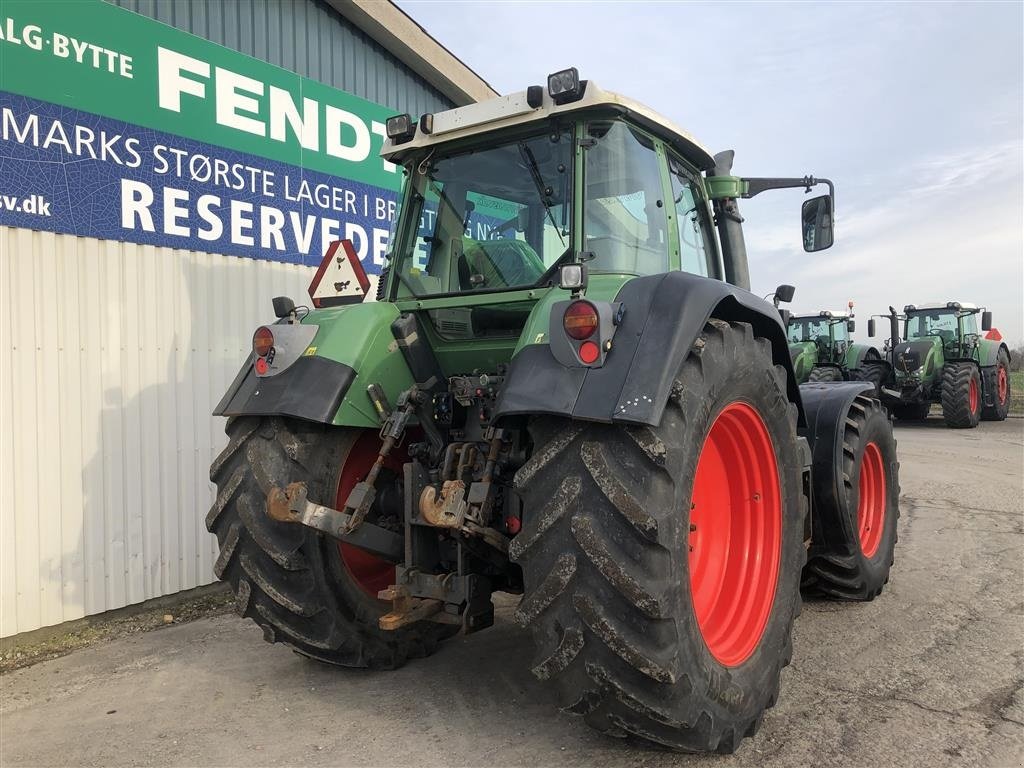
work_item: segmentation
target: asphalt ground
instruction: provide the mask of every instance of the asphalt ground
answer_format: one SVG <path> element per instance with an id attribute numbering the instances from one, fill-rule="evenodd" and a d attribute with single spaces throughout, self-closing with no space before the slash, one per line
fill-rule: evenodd
<path id="1" fill-rule="evenodd" d="M 921 426 L 897 426 L 902 484 L 900 535 L 891 583 L 881 597 L 867 604 L 807 603 L 795 627 L 794 663 L 784 671 L 781 697 L 758 735 L 729 757 L 678 755 L 591 733 L 580 719 L 557 712 L 548 693 L 527 671 L 532 652 L 529 635 L 510 620 L 515 599 L 499 599 L 495 626 L 474 636 L 454 638 L 432 657 L 390 673 L 335 669 L 308 662 L 285 648 L 264 643 L 258 627 L 233 615 L 220 615 L 116 639 L 0 676 L 0 762 L 4 766 L 79 765 L 299 765 L 762 766 L 1019 766 L 1024 759 L 1024 419 L 985 424 L 972 431 L 948 431 L 936 416 Z"/>

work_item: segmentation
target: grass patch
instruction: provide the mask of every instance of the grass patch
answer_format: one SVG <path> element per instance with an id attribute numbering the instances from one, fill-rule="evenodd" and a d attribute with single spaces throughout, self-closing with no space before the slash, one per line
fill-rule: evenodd
<path id="1" fill-rule="evenodd" d="M 1024 415 L 1024 371 L 1010 372 L 1010 381 L 1011 397 L 1009 407 L 1009 413 L 1015 415 Z"/>

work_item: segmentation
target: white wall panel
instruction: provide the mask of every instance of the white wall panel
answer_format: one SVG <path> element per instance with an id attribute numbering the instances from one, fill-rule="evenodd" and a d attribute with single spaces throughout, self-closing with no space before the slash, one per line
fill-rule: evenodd
<path id="1" fill-rule="evenodd" d="M 213 457 L 224 444 L 223 420 L 209 415 L 247 354 L 254 326 L 273 319 L 270 299 L 285 294 L 302 303 L 313 268 L 11 228 L 0 227 L 0 424 L 0 637 L 78 618 L 211 582 L 216 546 L 203 521 L 215 493 L 206 473 Z"/>

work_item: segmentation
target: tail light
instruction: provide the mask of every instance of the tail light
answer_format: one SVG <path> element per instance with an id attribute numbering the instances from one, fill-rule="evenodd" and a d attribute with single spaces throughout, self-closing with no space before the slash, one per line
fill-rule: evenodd
<path id="1" fill-rule="evenodd" d="M 599 320 L 596 308 L 589 302 L 581 300 L 572 303 L 567 307 L 563 316 L 563 326 L 567 335 L 576 340 L 584 340 L 593 335 L 598 330 Z"/>
<path id="2" fill-rule="evenodd" d="M 257 357 L 266 357 L 274 345 L 274 336 L 270 329 L 265 326 L 258 328 L 253 337 L 253 350 Z"/>

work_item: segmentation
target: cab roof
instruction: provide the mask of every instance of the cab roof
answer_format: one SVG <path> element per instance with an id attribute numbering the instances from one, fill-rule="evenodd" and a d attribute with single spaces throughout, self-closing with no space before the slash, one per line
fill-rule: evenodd
<path id="1" fill-rule="evenodd" d="M 568 103 L 557 105 L 544 88 L 539 106 L 530 106 L 527 90 L 430 115 L 432 126 L 429 134 L 423 130 L 424 116 L 420 120 L 412 138 L 398 143 L 391 139 L 385 141 L 381 154 L 388 162 L 399 163 L 412 152 L 451 141 L 505 128 L 545 122 L 552 117 L 580 112 L 614 112 L 630 118 L 674 147 L 703 171 L 714 169 L 714 159 L 710 151 L 688 133 L 663 116 L 643 104 L 618 94 L 603 90 L 593 81 L 581 81 L 585 84 L 582 98 Z"/>
<path id="2" fill-rule="evenodd" d="M 816 319 L 827 318 L 837 320 L 843 320 L 848 319 L 852 316 L 848 310 L 822 310 L 818 312 L 796 314 L 792 315 L 792 319 Z"/>
<path id="3" fill-rule="evenodd" d="M 904 307 L 904 312 L 910 312 L 932 310 L 961 310 L 976 311 L 980 309 L 975 303 L 950 301 L 948 302 L 937 302 L 914 305 L 910 304 Z"/>

